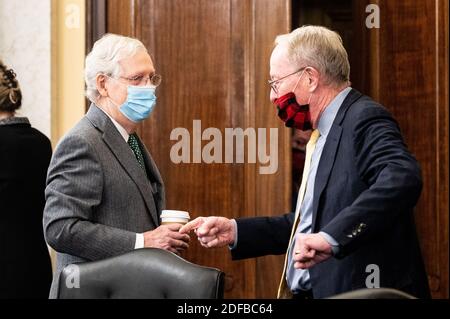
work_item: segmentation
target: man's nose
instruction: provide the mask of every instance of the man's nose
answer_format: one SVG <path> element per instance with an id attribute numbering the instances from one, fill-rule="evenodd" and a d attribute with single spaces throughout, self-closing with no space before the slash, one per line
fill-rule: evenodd
<path id="1" fill-rule="evenodd" d="M 270 100 L 273 104 L 275 100 L 278 96 L 274 91 L 272 88 L 270 91 Z"/>

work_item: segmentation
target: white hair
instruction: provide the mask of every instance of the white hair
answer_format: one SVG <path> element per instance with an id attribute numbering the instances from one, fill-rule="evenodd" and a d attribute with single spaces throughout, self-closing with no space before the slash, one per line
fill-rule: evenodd
<path id="1" fill-rule="evenodd" d="M 347 52 L 344 47 L 342 39 L 339 34 L 327 28 L 320 26 L 303 26 L 287 34 L 281 35 L 276 38 L 275 45 L 283 43 L 287 44 L 288 48 L 288 57 L 292 63 L 296 64 L 300 67 L 304 67 L 311 66 L 318 70 L 321 74 L 325 76 L 326 84 L 332 83 L 337 84 L 341 84 L 350 81 L 350 65 Z"/>
<path id="2" fill-rule="evenodd" d="M 112 34 L 106 34 L 94 44 L 93 48 L 86 58 L 85 65 L 86 96 L 91 102 L 95 103 L 100 95 L 97 89 L 96 82 L 97 75 L 102 74 L 113 77 L 119 76 L 120 70 L 120 65 L 119 63 L 122 59 L 134 56 L 140 50 L 147 52 L 147 50 L 141 41 L 133 38 Z"/>

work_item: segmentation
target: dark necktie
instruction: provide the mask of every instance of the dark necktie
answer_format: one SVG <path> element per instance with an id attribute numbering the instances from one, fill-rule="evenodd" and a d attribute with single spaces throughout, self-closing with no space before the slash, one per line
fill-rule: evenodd
<path id="1" fill-rule="evenodd" d="M 144 171 L 145 171 L 145 167 L 143 155 L 139 146 L 139 144 L 137 138 L 135 134 L 132 134 L 129 136 L 128 143 L 134 154 L 139 164 Z"/>

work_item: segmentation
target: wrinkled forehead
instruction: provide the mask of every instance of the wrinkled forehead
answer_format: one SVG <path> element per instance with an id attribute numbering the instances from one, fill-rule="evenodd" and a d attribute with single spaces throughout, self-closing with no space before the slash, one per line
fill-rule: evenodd
<path id="1" fill-rule="evenodd" d="M 276 45 L 272 52 L 270 59 L 270 73 L 271 77 L 275 77 L 280 75 L 280 73 L 292 72 L 295 71 L 296 67 L 290 60 L 288 56 L 288 47 L 286 43 L 281 43 Z"/>
<path id="2" fill-rule="evenodd" d="M 126 76 L 129 75 L 146 75 L 151 74 L 155 72 L 155 68 L 152 60 L 150 56 L 147 52 L 143 50 L 139 50 L 137 53 L 132 56 L 121 59 L 119 63 L 120 64 L 122 73 Z"/>

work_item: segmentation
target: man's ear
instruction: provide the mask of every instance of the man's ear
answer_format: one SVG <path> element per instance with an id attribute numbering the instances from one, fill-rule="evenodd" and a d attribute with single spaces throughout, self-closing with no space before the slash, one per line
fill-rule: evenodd
<path id="1" fill-rule="evenodd" d="M 98 74 L 96 77 L 96 86 L 99 93 L 101 97 L 107 97 L 108 95 L 107 89 L 106 86 L 106 76 L 102 74 Z"/>
<path id="2" fill-rule="evenodd" d="M 320 74 L 315 68 L 309 67 L 305 70 L 306 72 L 306 74 L 308 81 L 309 92 L 314 92 L 318 86 L 320 77 Z"/>

